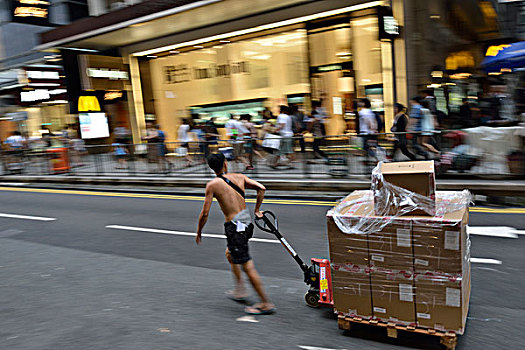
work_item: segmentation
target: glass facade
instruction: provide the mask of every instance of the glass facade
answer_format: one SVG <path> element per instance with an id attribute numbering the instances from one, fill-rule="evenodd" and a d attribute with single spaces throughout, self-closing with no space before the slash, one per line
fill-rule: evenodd
<path id="1" fill-rule="evenodd" d="M 369 97 L 375 110 L 384 110 L 383 84 L 382 47 L 378 37 L 378 23 L 377 14 L 370 12 L 351 14 L 342 17 L 325 19 L 312 23 L 304 23 L 287 28 L 265 32 L 243 38 L 229 38 L 200 46 L 186 47 L 149 57 L 147 77 L 151 77 L 153 112 L 157 121 L 167 133 L 169 139 L 174 140 L 180 120 L 191 116 L 199 121 L 215 117 L 217 124 L 224 124 L 231 115 L 249 113 L 257 120 L 260 111 L 268 107 L 276 115 L 280 104 L 296 104 L 306 112 L 310 113 L 311 101 L 320 101 L 330 117 L 327 127 L 327 134 L 342 134 L 346 128 L 345 117 L 352 115 L 355 98 Z M 142 96 L 150 95 L 147 91 Z"/>

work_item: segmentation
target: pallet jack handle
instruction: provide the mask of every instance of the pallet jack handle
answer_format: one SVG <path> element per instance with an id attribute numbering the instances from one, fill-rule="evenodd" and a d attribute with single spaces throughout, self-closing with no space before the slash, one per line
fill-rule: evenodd
<path id="1" fill-rule="evenodd" d="M 258 217 L 256 216 L 254 221 L 256 226 L 261 230 L 265 232 L 270 233 L 277 237 L 277 238 L 286 249 L 289 253 L 299 265 L 301 269 L 305 274 L 305 279 L 310 270 L 310 267 L 306 265 L 293 248 L 281 234 L 278 229 L 278 222 L 277 218 L 273 212 L 269 211 L 262 211 L 263 217 Z"/>

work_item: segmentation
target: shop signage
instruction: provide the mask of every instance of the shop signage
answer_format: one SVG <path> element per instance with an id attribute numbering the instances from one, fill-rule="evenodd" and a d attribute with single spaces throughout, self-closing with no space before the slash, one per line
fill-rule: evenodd
<path id="1" fill-rule="evenodd" d="M 123 97 L 123 92 L 121 91 L 106 91 L 104 95 L 104 100 L 107 101 L 111 101 L 117 99 L 119 99 Z"/>
<path id="2" fill-rule="evenodd" d="M 31 79 L 40 80 L 56 80 L 60 79 L 60 75 L 59 72 L 55 71 L 32 71 L 28 70 L 27 72 L 26 70 L 27 78 Z"/>
<path id="3" fill-rule="evenodd" d="M 352 63 L 350 62 L 341 62 L 343 63 L 331 64 L 322 65 L 320 66 L 310 67 L 310 70 L 311 74 L 316 74 L 342 70 L 352 70 Z"/>
<path id="4" fill-rule="evenodd" d="M 52 90 L 44 89 L 36 89 L 38 90 L 24 91 L 20 92 L 20 102 L 36 102 L 48 100 L 52 99 L 56 95 L 60 95 L 66 93 L 66 89 L 56 89 Z"/>
<path id="5" fill-rule="evenodd" d="M 101 110 L 100 104 L 97 97 L 95 96 L 80 96 L 78 100 L 78 112 L 100 112 Z"/>
<path id="6" fill-rule="evenodd" d="M 12 0 L 12 21 L 15 22 L 22 23 L 45 26 L 49 26 L 49 10 L 50 2 L 43 0 Z"/>
<path id="7" fill-rule="evenodd" d="M 88 77 L 94 78 L 98 78 L 114 80 L 129 80 L 129 76 L 128 72 L 117 69 L 94 68 L 89 68 L 88 67 L 87 72 Z"/>
<path id="8" fill-rule="evenodd" d="M 248 74 L 250 73 L 248 61 L 240 61 L 238 62 L 233 62 L 219 65 L 215 64 L 212 64 L 208 67 L 203 68 L 195 67 L 190 68 L 188 65 L 184 64 L 165 66 L 164 69 L 164 80 L 166 84 L 173 84 L 185 82 L 192 80 L 199 80 L 223 77 L 229 77 L 236 74 Z"/>
<path id="9" fill-rule="evenodd" d="M 379 36 L 379 40 L 386 39 L 395 39 L 400 34 L 399 30 L 399 26 L 398 22 L 393 15 L 392 8 L 384 6 L 380 6 L 378 9 L 378 16 Z"/>
<path id="10" fill-rule="evenodd" d="M 107 118 L 105 113 L 79 113 L 79 121 L 82 140 L 83 139 L 104 138 L 110 136 L 108 123 Z M 97 98 L 93 96 L 81 96 L 84 97 L 92 97 Z"/>

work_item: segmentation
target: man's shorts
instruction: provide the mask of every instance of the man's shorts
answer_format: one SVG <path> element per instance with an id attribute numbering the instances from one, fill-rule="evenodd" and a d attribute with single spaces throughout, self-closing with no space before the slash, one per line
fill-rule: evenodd
<path id="1" fill-rule="evenodd" d="M 225 228 L 225 233 L 227 240 L 227 247 L 230 253 L 232 260 L 233 264 L 243 264 L 252 259 L 249 254 L 248 241 L 253 235 L 254 226 L 255 225 L 251 224 L 247 226 L 244 232 L 237 232 L 237 225 L 230 221 L 224 224 Z"/>
<path id="2" fill-rule="evenodd" d="M 293 150 L 293 138 L 282 138 L 281 141 L 281 154 L 289 154 L 294 153 Z"/>

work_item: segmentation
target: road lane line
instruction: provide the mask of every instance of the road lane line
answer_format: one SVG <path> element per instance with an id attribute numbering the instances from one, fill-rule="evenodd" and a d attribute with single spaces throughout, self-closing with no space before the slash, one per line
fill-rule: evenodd
<path id="1" fill-rule="evenodd" d="M 488 236 L 492 237 L 505 238 L 514 238 L 514 239 L 518 238 L 518 234 L 515 232 L 519 232 L 515 228 L 511 227 L 501 226 L 467 226 L 467 230 L 470 235 Z"/>
<path id="2" fill-rule="evenodd" d="M 475 263 L 490 264 L 501 265 L 502 263 L 502 261 L 494 259 L 486 258 L 477 258 L 471 257 L 473 258 L 470 258 L 471 263 Z"/>
<path id="3" fill-rule="evenodd" d="M 195 237 L 197 233 L 191 232 L 175 231 L 169 230 L 150 228 L 135 227 L 131 226 L 113 225 L 107 225 L 106 228 L 110 229 L 114 229 L 131 231 L 148 232 L 153 233 L 174 235 L 185 236 L 191 236 Z M 280 241 L 272 239 L 255 238 L 251 238 L 250 241 L 257 242 L 267 243 L 280 244 Z M 222 239 L 226 239 L 225 235 L 215 234 L 202 234 L 202 237 L 215 238 Z"/>
<path id="4" fill-rule="evenodd" d="M 0 191 L 21 192 L 46 193 L 53 194 L 80 195 L 92 196 L 115 197 L 135 198 L 156 199 L 180 200 L 199 201 L 203 201 L 205 196 L 177 195 L 150 194 L 140 193 L 101 192 L 82 190 L 68 190 L 50 189 L 28 188 L 4 187 L 0 187 Z M 335 201 L 296 200 L 266 199 L 264 200 L 264 204 L 294 205 L 299 205 L 325 207 L 333 207 L 339 203 Z M 476 207 L 470 207 L 470 212 L 478 213 L 501 214 L 525 214 L 525 208 L 498 208 Z M 250 198 L 245 201 L 248 203 L 256 203 L 256 198 Z"/>
<path id="5" fill-rule="evenodd" d="M 40 221 L 54 221 L 57 219 L 55 218 L 46 217 L 30 216 L 14 214 L 0 213 L 0 217 L 10 218 L 19 219 L 31 220 Z"/>

